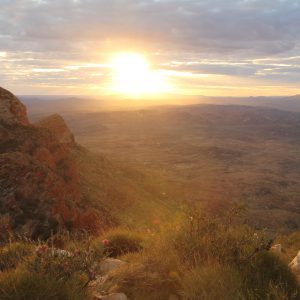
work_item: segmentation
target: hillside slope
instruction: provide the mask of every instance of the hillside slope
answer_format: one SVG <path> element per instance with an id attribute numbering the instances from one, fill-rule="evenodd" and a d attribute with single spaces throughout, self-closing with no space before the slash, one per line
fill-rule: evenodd
<path id="1" fill-rule="evenodd" d="M 85 149 L 76 144 L 73 136 L 62 118 L 57 115 L 51 116 L 35 124 L 30 124 L 27 119 L 26 108 L 14 95 L 4 89 L 0 89 L 0 190 L 0 208 L 1 218 L 6 220 L 15 232 L 23 233 L 33 237 L 46 237 L 60 229 L 69 229 L 87 230 L 91 232 L 97 232 L 119 222 L 136 223 L 135 214 L 130 218 L 130 210 L 143 211 L 143 204 L 148 210 L 148 220 L 164 210 L 156 207 L 152 202 L 160 201 L 159 191 L 151 186 L 151 182 L 145 174 L 112 162 L 102 156 L 94 155 Z M 129 217 L 125 217 L 127 210 Z"/>

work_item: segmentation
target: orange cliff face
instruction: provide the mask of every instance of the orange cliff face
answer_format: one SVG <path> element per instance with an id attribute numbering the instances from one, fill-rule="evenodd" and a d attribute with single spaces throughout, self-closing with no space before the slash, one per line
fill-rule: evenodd
<path id="1" fill-rule="evenodd" d="M 71 149 L 76 146 L 74 137 L 61 117 L 56 115 L 34 125 L 30 124 L 27 117 L 25 106 L 12 94 L 0 87 L 0 214 L 9 218 L 13 231 L 26 234 L 33 238 L 40 237 L 45 238 L 60 228 L 73 229 L 71 228 L 97 230 L 97 224 L 88 224 L 89 228 L 84 228 L 85 224 L 81 219 L 85 219 L 87 214 L 81 202 L 82 196 L 79 184 L 79 177 L 76 162 L 72 158 Z M 93 217 L 97 220 L 97 216 Z"/>

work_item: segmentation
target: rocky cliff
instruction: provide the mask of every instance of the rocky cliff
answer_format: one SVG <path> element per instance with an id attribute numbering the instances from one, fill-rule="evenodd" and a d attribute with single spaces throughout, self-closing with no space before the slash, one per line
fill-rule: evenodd
<path id="1" fill-rule="evenodd" d="M 25 107 L 15 96 L 5 89 L 0 88 L 0 210 L 1 218 L 8 218 L 13 231 L 27 234 L 31 237 L 46 237 L 61 228 L 69 229 L 74 228 L 97 231 L 99 225 L 97 212 L 85 208 L 82 199 L 82 195 L 79 184 L 79 178 L 76 161 L 72 157 L 72 148 L 76 147 L 74 137 L 61 117 L 57 115 L 50 117 L 36 125 L 30 124 L 28 120 Z"/>

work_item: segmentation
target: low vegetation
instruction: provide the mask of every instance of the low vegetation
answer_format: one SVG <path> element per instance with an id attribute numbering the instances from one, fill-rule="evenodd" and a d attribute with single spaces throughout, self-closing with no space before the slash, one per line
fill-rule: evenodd
<path id="1" fill-rule="evenodd" d="M 168 299 L 172 295 L 182 300 L 253 299 L 299 299 L 300 291 L 296 279 L 289 269 L 284 257 L 274 254 L 269 250 L 272 242 L 264 232 L 257 232 L 235 220 L 238 210 L 234 209 L 220 217 L 209 216 L 197 209 L 193 209 L 171 225 L 162 224 L 143 233 L 133 230 L 118 228 L 109 231 L 98 237 L 81 236 L 65 238 L 64 251 L 52 245 L 60 238 L 52 237 L 47 243 L 39 244 L 27 241 L 8 242 L 0 248 L 0 298 L 12 300 L 31 299 L 90 299 L 89 283 L 102 273 L 96 267 L 102 258 L 109 256 L 120 258 L 128 263 L 111 273 L 109 279 L 105 285 L 105 289 L 110 292 L 121 291 L 133 300 L 145 300 Z"/>
<path id="2" fill-rule="evenodd" d="M 134 231 L 129 230 L 127 229 L 117 228 L 112 230 L 111 230 L 104 235 L 105 239 L 103 240 L 104 246 L 104 252 L 107 256 L 112 257 L 117 257 L 129 253 L 137 252 L 142 249 L 143 245 L 143 239 L 142 235 Z"/>

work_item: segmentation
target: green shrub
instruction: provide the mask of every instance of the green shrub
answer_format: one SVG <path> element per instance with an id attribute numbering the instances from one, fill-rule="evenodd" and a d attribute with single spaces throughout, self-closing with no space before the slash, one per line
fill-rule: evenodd
<path id="1" fill-rule="evenodd" d="M 0 269 L 1 271 L 16 267 L 19 263 L 23 262 L 25 258 L 31 255 L 34 251 L 34 245 L 29 243 L 17 242 L 13 242 L 15 243 L 10 243 L 0 248 Z"/>
<path id="2" fill-rule="evenodd" d="M 81 277 L 73 276 L 65 281 L 61 281 L 57 280 L 53 277 L 47 276 L 41 276 L 36 273 L 30 273 L 23 270 L 18 269 L 0 273 L 0 300 L 26 300 L 30 299 L 41 300 L 76 300 L 89 299 L 86 290 L 82 288 L 86 279 Z"/>
<path id="3" fill-rule="evenodd" d="M 107 232 L 103 241 L 104 245 L 104 252 L 107 256 L 111 257 L 115 257 L 120 256 L 125 254 L 139 251 L 143 248 L 142 245 L 143 239 L 141 235 L 135 232 L 129 230 L 117 228 Z"/>

